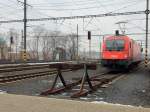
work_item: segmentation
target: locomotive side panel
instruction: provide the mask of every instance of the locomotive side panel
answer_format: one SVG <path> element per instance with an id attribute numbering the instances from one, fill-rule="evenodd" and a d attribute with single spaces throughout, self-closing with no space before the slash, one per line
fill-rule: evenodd
<path id="1" fill-rule="evenodd" d="M 109 37 L 108 37 L 103 41 L 102 46 L 102 50 L 101 48 L 102 52 L 101 55 L 102 61 L 101 61 L 103 66 L 112 67 L 112 66 L 115 67 L 120 67 L 125 66 L 123 67 L 128 68 L 128 66 L 134 63 L 141 61 L 141 48 L 139 44 L 131 39 L 127 36 L 111 36 Z"/>
<path id="2" fill-rule="evenodd" d="M 133 41 L 133 62 L 136 62 L 141 61 L 141 57 L 142 59 L 141 54 L 141 47 L 137 42 Z"/>

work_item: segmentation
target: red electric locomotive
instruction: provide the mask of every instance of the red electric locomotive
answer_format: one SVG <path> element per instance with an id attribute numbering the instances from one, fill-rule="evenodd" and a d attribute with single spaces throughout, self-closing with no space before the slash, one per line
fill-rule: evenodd
<path id="1" fill-rule="evenodd" d="M 107 37 L 103 40 L 101 52 L 102 52 L 101 55 L 101 64 L 104 66 L 112 68 L 119 68 L 117 67 L 123 68 L 127 68 L 131 65 L 134 64 L 138 64 L 142 59 L 142 50 L 141 45 L 129 37 L 124 35 L 120 35 L 118 30 L 117 32 L 116 30 L 116 34 L 115 36 L 111 36 Z"/>

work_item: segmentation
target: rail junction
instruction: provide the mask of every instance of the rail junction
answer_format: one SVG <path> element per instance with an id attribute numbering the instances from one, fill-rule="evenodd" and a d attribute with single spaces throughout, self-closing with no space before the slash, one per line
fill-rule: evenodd
<path id="1" fill-rule="evenodd" d="M 95 61 L 84 62 L 86 61 L 81 61 L 75 62 L 77 61 L 67 62 L 53 62 L 49 63 L 31 64 L 26 64 L 14 65 L 16 64 L 10 65 L 0 66 L 0 91 L 1 89 L 0 93 L 3 93 L 3 91 L 9 94 L 10 93 L 21 94 L 28 93 L 27 95 L 37 96 L 41 98 L 42 97 L 55 98 L 59 99 L 59 98 L 75 100 L 88 101 L 92 102 L 97 101 L 96 99 L 99 98 L 103 101 L 101 98 L 99 91 L 105 91 L 106 89 L 106 93 L 112 91 L 112 93 L 114 89 L 111 90 L 112 87 L 118 83 L 120 83 L 119 85 L 122 83 L 120 82 L 129 78 L 135 76 L 130 74 L 134 74 L 139 73 L 141 72 L 144 73 L 146 70 L 144 65 L 144 61 L 139 64 L 138 67 L 134 67 L 129 71 L 114 71 L 106 69 L 103 69 L 97 60 L 93 60 Z M 35 88 L 39 89 L 38 92 L 33 92 Z M 47 83 L 46 85 L 42 82 L 46 81 Z M 39 85 L 38 83 L 40 80 L 41 84 Z M 91 98 L 96 95 L 96 98 Z M 44 85 L 43 88 L 41 85 Z M 24 85 L 28 85 L 27 87 Z M 108 94 L 108 98 L 110 97 Z M 149 62 L 148 65 L 149 67 Z M 138 88 L 138 83 L 137 86 Z M 52 101 L 53 99 L 50 100 Z M 60 102 L 59 100 L 58 103 Z M 125 103 L 120 103 L 123 104 Z M 102 105 L 104 104 L 99 104 Z"/>
<path id="2" fill-rule="evenodd" d="M 56 95 L 67 91 L 71 98 L 76 98 L 80 97 L 85 96 L 94 92 L 99 88 L 105 88 L 107 87 L 119 79 L 125 77 L 129 72 L 131 73 L 138 70 L 138 71 L 144 68 L 144 62 L 141 62 L 141 64 L 139 64 L 139 67 L 134 68 L 130 71 L 126 72 L 122 71 L 116 71 L 106 70 L 98 72 L 93 73 L 89 73 L 90 70 L 94 71 L 98 70 L 100 65 L 98 62 L 94 61 L 89 62 L 85 62 L 81 61 L 83 62 L 58 62 L 43 64 L 33 64 L 15 65 L 11 65 L 1 66 L 0 69 L 0 84 L 2 85 L 6 85 L 10 83 L 16 83 L 19 81 L 23 81 L 29 79 L 33 80 L 32 79 L 49 76 L 49 77 L 53 77 L 51 85 L 47 90 L 41 90 L 40 96 L 45 96 L 49 95 L 56 94 Z M 75 73 L 79 71 L 77 70 L 82 70 L 82 72 L 74 78 L 74 75 L 70 74 L 70 79 L 66 78 L 65 73 L 69 73 L 73 72 Z M 58 84 L 59 83 L 63 84 L 61 86 L 57 86 Z"/>

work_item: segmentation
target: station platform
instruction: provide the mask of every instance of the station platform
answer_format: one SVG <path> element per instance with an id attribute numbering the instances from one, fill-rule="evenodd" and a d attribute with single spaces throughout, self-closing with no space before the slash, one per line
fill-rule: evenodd
<path id="1" fill-rule="evenodd" d="M 118 105 L 106 103 L 86 102 L 80 101 L 76 101 L 60 99 L 48 98 L 32 96 L 15 95 L 3 93 L 0 93 L 0 112 L 150 112 L 150 109 L 148 108 L 136 107 L 130 106 Z"/>

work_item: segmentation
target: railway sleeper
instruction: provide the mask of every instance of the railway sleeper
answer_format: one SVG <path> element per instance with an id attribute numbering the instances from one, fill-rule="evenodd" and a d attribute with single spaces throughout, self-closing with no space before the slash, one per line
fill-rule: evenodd
<path id="1" fill-rule="evenodd" d="M 110 79 L 105 79 L 107 78 L 99 80 L 95 82 L 96 81 L 91 81 L 93 89 L 89 88 L 91 89 L 83 89 L 78 91 L 71 95 L 71 98 L 76 98 L 86 96 L 90 93 L 91 93 L 95 91 L 104 84 L 106 84 L 110 82 L 111 81 L 117 77 L 114 77 Z M 100 82 L 99 83 L 99 81 L 100 81 Z"/>
<path id="2" fill-rule="evenodd" d="M 67 85 L 62 75 L 61 70 L 62 69 L 58 69 L 58 71 L 54 81 L 51 88 L 50 89 L 45 91 L 41 93 L 41 95 L 45 95 L 56 94 L 60 93 L 73 88 L 74 87 L 79 85 L 80 83 L 80 89 L 78 89 L 78 91 L 74 93 L 69 97 L 74 98 L 75 98 L 83 96 L 85 96 L 89 93 L 93 92 L 97 90 L 97 88 L 101 87 L 103 84 L 107 84 L 108 83 L 117 77 L 118 77 L 118 75 L 116 76 L 105 76 L 107 77 L 103 76 L 103 75 L 107 73 L 103 73 L 102 75 L 98 75 L 91 77 L 89 77 L 88 73 L 88 69 L 86 63 L 84 66 L 84 73 L 83 77 L 75 82 L 68 84 Z M 55 87 L 55 86 L 57 82 L 58 78 L 60 78 L 61 83 L 62 81 L 63 86 L 56 88 Z"/>
<path id="3" fill-rule="evenodd" d="M 51 88 L 50 89 L 45 91 L 40 94 L 42 95 L 46 95 L 59 93 L 66 90 L 70 89 L 75 86 L 81 83 L 82 79 L 79 80 L 70 84 L 66 84 L 66 83 L 63 76 L 62 77 L 62 72 L 64 68 L 63 67 L 59 65 L 56 65 L 51 67 L 56 67 L 57 69 L 57 74 L 55 78 Z M 55 86 L 57 82 L 58 78 L 60 78 L 61 83 L 62 81 L 63 86 L 58 88 L 55 88 Z M 86 65 L 86 69 L 90 66 L 88 65 L 84 64 Z M 80 67 L 81 65 L 76 66 L 74 66 L 78 68 L 78 66 Z M 91 69 L 90 67 L 89 69 Z"/>

